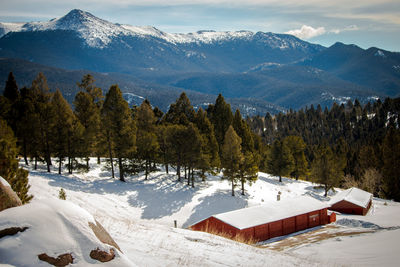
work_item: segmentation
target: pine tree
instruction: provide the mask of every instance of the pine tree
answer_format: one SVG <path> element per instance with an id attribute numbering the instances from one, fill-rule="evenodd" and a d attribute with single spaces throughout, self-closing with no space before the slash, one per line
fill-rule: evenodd
<path id="1" fill-rule="evenodd" d="M 178 181 L 181 182 L 181 168 L 184 163 L 184 155 L 187 144 L 185 139 L 186 137 L 186 127 L 178 124 L 168 125 L 166 128 L 166 147 L 169 148 L 169 161 L 177 167 L 176 172 L 178 177 Z"/>
<path id="2" fill-rule="evenodd" d="M 198 128 L 203 139 L 202 155 L 199 164 L 199 168 L 201 171 L 201 176 L 204 182 L 205 178 L 205 172 L 212 171 L 213 168 L 220 166 L 220 160 L 218 150 L 219 152 L 219 147 L 217 141 L 215 137 L 214 128 L 207 116 L 206 111 L 205 113 L 201 107 L 196 114 L 195 121 L 197 128 Z"/>
<path id="3" fill-rule="evenodd" d="M 243 161 L 239 164 L 239 172 L 238 174 L 241 184 L 242 195 L 245 195 L 245 192 L 244 185 L 247 181 L 250 185 L 258 179 L 258 164 L 257 155 L 254 153 L 248 151 L 244 153 L 244 157 Z"/>
<path id="4" fill-rule="evenodd" d="M 70 106 L 64 98 L 58 89 L 53 96 L 51 103 L 52 107 L 52 111 L 54 114 L 54 122 L 51 130 L 53 141 L 53 150 L 58 158 L 59 164 L 59 174 L 61 174 L 62 163 L 67 156 L 68 158 L 68 169 L 69 173 L 72 173 L 73 166 L 72 162 L 76 155 L 78 155 L 82 150 L 85 144 L 82 140 L 83 127 L 78 120 L 74 114 Z"/>
<path id="5" fill-rule="evenodd" d="M 60 91 L 58 89 L 53 96 L 51 101 L 52 111 L 54 114 L 54 122 L 53 126 L 51 130 L 54 145 L 53 150 L 58 158 L 59 164 L 58 172 L 61 174 L 62 167 L 62 163 L 64 160 L 68 149 L 69 135 L 72 129 L 72 121 L 74 116 L 71 109 L 69 105 L 63 97 Z"/>
<path id="6" fill-rule="evenodd" d="M 51 98 L 51 94 L 47 82 L 47 80 L 43 73 L 39 73 L 38 75 L 32 83 L 31 91 L 34 98 L 33 102 L 34 104 L 34 111 L 37 115 L 38 121 L 39 122 L 37 126 L 40 134 L 41 150 L 47 164 L 47 171 L 50 172 L 51 160 L 51 146 L 50 142 L 51 138 L 51 134 L 50 130 L 54 121 L 54 114 L 52 110 L 50 102 Z"/>
<path id="7" fill-rule="evenodd" d="M 396 201 L 400 201 L 400 152 L 400 132 L 398 129 L 390 128 L 387 133 L 384 140 L 382 148 L 382 152 L 383 162 L 382 171 L 384 182 L 384 186 L 383 191 L 386 197 L 393 199 Z"/>
<path id="8" fill-rule="evenodd" d="M 23 204 L 27 203 L 34 197 L 28 193 L 30 187 L 28 183 L 28 171 L 18 167 L 18 160 L 16 157 L 18 152 L 16 144 L 16 139 L 12 130 L 5 121 L 0 118 L 0 174 L 11 186 L 21 200 Z"/>
<path id="9" fill-rule="evenodd" d="M 291 176 L 296 178 L 297 181 L 299 177 L 301 177 L 307 175 L 308 171 L 307 166 L 308 164 L 305 155 L 304 150 L 305 152 L 306 145 L 301 137 L 297 136 L 289 136 L 284 139 L 284 143 L 289 149 L 294 161 L 294 166 L 292 171 L 290 174 Z"/>
<path id="10" fill-rule="evenodd" d="M 232 126 L 229 126 L 228 130 L 227 130 L 224 138 L 224 142 L 222 148 L 222 162 L 223 172 L 224 178 L 230 180 L 232 187 L 232 196 L 234 196 L 234 189 L 236 184 L 239 179 L 240 164 L 242 163 L 244 159 L 243 155 L 241 151 L 241 139 L 236 133 Z"/>
<path id="11" fill-rule="evenodd" d="M 19 91 L 16 80 L 15 79 L 12 72 L 10 72 L 8 76 L 8 78 L 6 82 L 5 88 L 3 92 L 4 97 L 5 97 L 10 100 L 11 104 L 12 103 L 16 102 L 19 97 Z"/>
<path id="12" fill-rule="evenodd" d="M 321 145 L 318 149 L 314 160 L 311 165 L 311 177 L 312 181 L 324 185 L 325 197 L 327 196 L 328 191 L 336 186 L 338 186 L 340 181 L 343 177 L 343 171 L 344 167 L 341 161 L 337 159 L 337 158 L 332 151 L 330 147 L 326 145 Z"/>
<path id="13" fill-rule="evenodd" d="M 101 142 L 100 127 L 100 110 L 89 93 L 80 91 L 76 94 L 74 103 L 75 109 L 74 113 L 82 125 L 84 129 L 82 137 L 83 144 L 81 152 L 81 155 L 86 158 L 86 166 L 89 170 L 89 157 L 97 153 L 98 155 L 98 147 Z"/>
<path id="14" fill-rule="evenodd" d="M 151 162 L 155 161 L 159 147 L 157 135 L 156 136 L 155 124 L 157 120 L 151 107 L 149 101 L 144 101 L 141 105 L 137 110 L 136 114 L 137 124 L 138 129 L 137 132 L 137 154 L 138 158 L 144 161 L 145 173 L 145 180 L 147 180 L 148 175 L 150 172 Z"/>
<path id="15" fill-rule="evenodd" d="M 294 160 L 292 155 L 289 149 L 285 143 L 276 139 L 273 144 L 270 152 L 269 153 L 267 161 L 269 171 L 272 175 L 279 176 L 279 182 L 282 182 L 282 176 L 288 175 L 293 171 L 294 165 Z"/>
<path id="16" fill-rule="evenodd" d="M 234 116 L 232 126 L 233 126 L 235 131 L 241 139 L 242 141 L 241 145 L 242 147 L 242 151 L 243 153 L 248 152 L 253 152 L 254 150 L 254 143 L 252 134 L 249 127 L 246 122 L 247 121 L 243 120 L 239 110 L 237 109 Z"/>
<path id="17" fill-rule="evenodd" d="M 112 170 L 112 177 L 114 177 L 113 160 L 114 155 L 118 160 L 120 175 L 120 181 L 125 181 L 124 176 L 124 171 L 123 160 L 133 155 L 136 149 L 135 145 L 136 141 L 135 131 L 136 133 L 136 126 L 127 102 L 123 99 L 122 94 L 118 86 L 119 85 L 112 85 L 107 93 L 101 112 L 102 122 L 102 126 L 107 141 L 108 149 Z"/>
<path id="18" fill-rule="evenodd" d="M 28 155 L 35 158 L 35 162 L 34 169 L 37 169 L 37 160 L 39 156 L 40 146 L 41 142 L 40 133 L 40 129 L 39 125 L 40 123 L 38 114 L 35 111 L 35 96 L 33 90 L 25 87 L 22 88 L 20 93 L 21 97 L 19 99 L 18 104 L 21 114 L 20 118 L 17 123 L 17 135 L 19 139 L 22 144 L 22 151 L 26 166 L 28 163 Z"/>
<path id="19" fill-rule="evenodd" d="M 189 122 L 194 122 L 195 112 L 186 94 L 183 92 L 180 96 L 176 101 L 175 103 L 171 104 L 169 109 L 167 113 L 165 115 L 165 121 L 169 123 L 175 124 L 188 125 Z"/>
<path id="20" fill-rule="evenodd" d="M 222 146 L 224 143 L 224 138 L 225 134 L 229 127 L 232 123 L 233 117 L 230 105 L 226 103 L 222 95 L 219 94 L 214 105 L 210 105 L 207 110 L 207 114 L 210 120 L 214 127 L 216 139 L 219 145 L 219 149 L 220 157 L 222 156 Z"/>

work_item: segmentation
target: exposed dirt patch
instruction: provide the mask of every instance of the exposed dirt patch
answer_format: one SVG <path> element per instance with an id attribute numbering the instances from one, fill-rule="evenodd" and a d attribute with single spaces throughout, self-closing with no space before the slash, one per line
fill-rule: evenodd
<path id="1" fill-rule="evenodd" d="M 90 257 L 93 259 L 97 260 L 101 262 L 108 262 L 114 259 L 115 258 L 115 254 L 114 249 L 110 249 L 110 252 L 100 250 L 99 248 L 96 249 L 91 251 L 90 253 Z"/>
<path id="2" fill-rule="evenodd" d="M 358 230 L 345 228 L 332 225 L 329 225 L 324 227 L 317 230 L 308 232 L 293 236 L 287 238 L 279 241 L 266 244 L 261 246 L 261 247 L 279 251 L 282 251 L 302 245 L 314 243 L 324 240 L 337 237 L 344 236 L 350 236 L 363 234 L 367 233 L 371 233 L 377 231 L 374 229 L 362 229 Z"/>
<path id="3" fill-rule="evenodd" d="M 45 253 L 43 253 L 39 255 L 38 256 L 39 259 L 48 263 L 54 266 L 61 267 L 66 266 L 73 263 L 73 258 L 71 253 L 67 253 L 60 255 L 56 258 L 49 256 Z"/>
<path id="4" fill-rule="evenodd" d="M 11 236 L 17 234 L 19 232 L 23 232 L 30 227 L 11 227 L 9 228 L 5 228 L 7 229 L 0 230 L 0 238 L 2 238 L 6 236 Z"/>

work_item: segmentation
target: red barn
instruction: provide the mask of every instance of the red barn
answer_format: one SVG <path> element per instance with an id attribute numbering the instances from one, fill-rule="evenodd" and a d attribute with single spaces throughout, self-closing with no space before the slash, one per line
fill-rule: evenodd
<path id="1" fill-rule="evenodd" d="M 366 215 L 372 203 L 372 194 L 370 193 L 354 187 L 346 190 L 339 193 L 332 198 L 330 202 L 331 207 L 329 209 L 339 212 L 349 214 Z"/>
<path id="2" fill-rule="evenodd" d="M 298 198 L 282 200 L 268 204 L 241 209 L 214 215 L 191 226 L 192 230 L 207 232 L 224 236 L 234 239 L 246 242 L 256 242 L 266 240 L 271 238 L 288 234 L 328 223 L 327 204 L 310 197 L 298 197 Z"/>

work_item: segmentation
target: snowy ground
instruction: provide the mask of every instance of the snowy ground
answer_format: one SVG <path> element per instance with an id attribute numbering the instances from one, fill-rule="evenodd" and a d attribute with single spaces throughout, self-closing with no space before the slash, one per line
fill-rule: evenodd
<path id="1" fill-rule="evenodd" d="M 179 183 L 176 176 L 172 174 L 167 175 L 162 171 L 152 173 L 147 182 L 142 175 L 128 176 L 126 184 L 110 178 L 110 173 L 96 165 L 92 159 L 91 172 L 71 175 L 51 173 L 46 173 L 44 168 L 30 172 L 31 193 L 35 196 L 33 202 L 57 198 L 61 187 L 66 191 L 67 199 L 88 211 L 103 225 L 114 238 L 130 261 L 140 266 L 262 266 L 270 265 L 287 266 L 299 265 L 304 266 L 317 265 L 339 266 L 344 265 L 369 266 L 396 266 L 400 258 L 400 254 L 397 245 L 400 235 L 400 204 L 393 202 L 375 199 L 371 212 L 366 216 L 352 216 L 338 215 L 338 223 L 308 231 L 300 235 L 286 237 L 256 246 L 249 246 L 205 233 L 191 231 L 186 229 L 190 225 L 211 215 L 250 206 L 275 202 L 277 193 L 281 192 L 281 198 L 292 198 L 302 195 L 308 195 L 323 201 L 330 200 L 322 197 L 323 190 L 308 182 L 283 179 L 283 183 L 279 183 L 277 178 L 260 172 L 258 181 L 251 186 L 246 185 L 246 195 L 241 197 L 239 187 L 234 198 L 230 194 L 230 183 L 221 180 L 219 176 L 209 176 L 206 182 L 198 182 L 195 188 L 188 187 L 185 182 Z M 174 220 L 177 220 L 178 228 L 173 228 Z"/>

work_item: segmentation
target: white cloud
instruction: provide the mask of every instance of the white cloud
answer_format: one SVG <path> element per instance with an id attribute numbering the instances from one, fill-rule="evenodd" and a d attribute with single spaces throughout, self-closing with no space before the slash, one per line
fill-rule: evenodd
<path id="1" fill-rule="evenodd" d="M 356 25 L 350 25 L 346 27 L 341 29 L 333 29 L 328 32 L 331 33 L 338 34 L 340 33 L 350 31 L 354 31 L 359 30 L 359 27 Z"/>
<path id="2" fill-rule="evenodd" d="M 324 27 L 313 28 L 313 27 L 305 25 L 304 25 L 299 29 L 291 30 L 284 33 L 293 35 L 301 39 L 305 39 L 306 40 L 326 33 L 326 31 Z"/>

